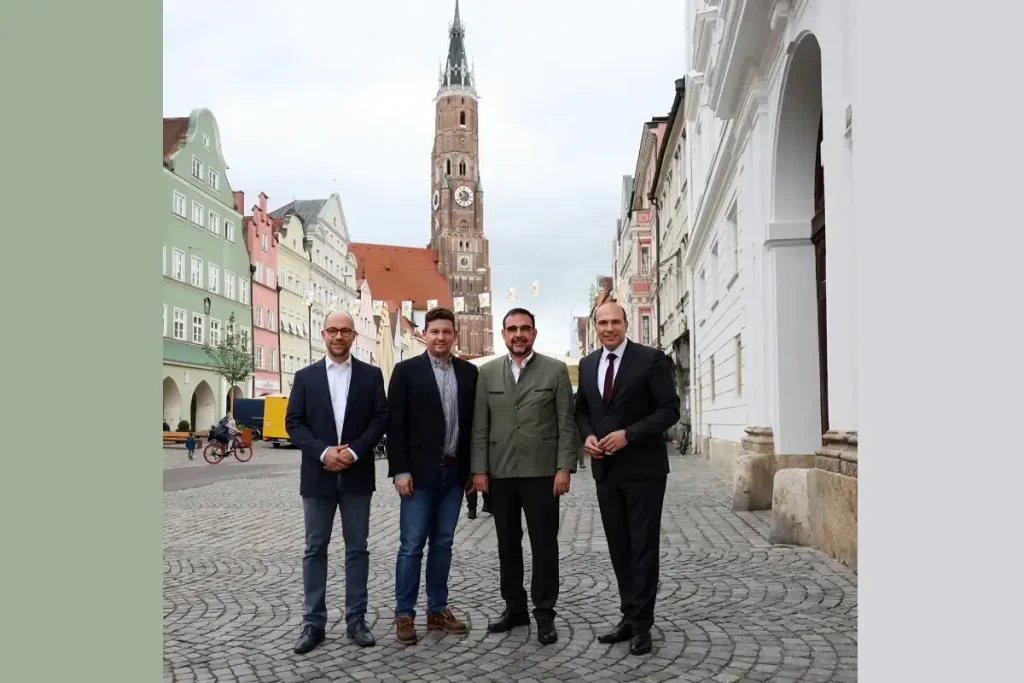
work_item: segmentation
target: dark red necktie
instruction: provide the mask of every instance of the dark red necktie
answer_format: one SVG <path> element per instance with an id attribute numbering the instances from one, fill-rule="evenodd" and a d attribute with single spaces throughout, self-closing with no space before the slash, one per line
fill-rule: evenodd
<path id="1" fill-rule="evenodd" d="M 605 375 L 603 393 L 603 400 L 606 405 L 610 402 L 614 380 L 614 363 L 616 359 L 616 355 L 614 353 L 607 355 L 608 365 Z"/>

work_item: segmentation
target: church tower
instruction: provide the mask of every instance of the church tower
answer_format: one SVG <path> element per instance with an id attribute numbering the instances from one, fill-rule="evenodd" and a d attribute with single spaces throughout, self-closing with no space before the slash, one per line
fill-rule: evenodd
<path id="1" fill-rule="evenodd" d="M 442 274 L 448 279 L 453 296 L 464 299 L 464 311 L 458 314 L 458 349 L 460 354 L 489 355 L 494 352 L 491 309 L 480 307 L 479 294 L 491 291 L 488 245 L 483 228 L 483 187 L 480 179 L 478 97 L 475 87 L 475 74 L 467 57 L 464 40 L 465 30 L 456 0 L 454 20 L 449 27 L 449 44 L 446 60 L 439 74 L 439 86 L 435 101 L 435 136 L 431 157 L 431 248 L 437 250 Z"/>

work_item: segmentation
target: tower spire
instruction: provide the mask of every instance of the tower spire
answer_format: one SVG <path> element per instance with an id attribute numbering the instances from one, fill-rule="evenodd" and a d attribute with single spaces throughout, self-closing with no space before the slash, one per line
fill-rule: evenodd
<path id="1" fill-rule="evenodd" d="M 454 19 L 449 26 L 449 45 L 446 63 L 442 71 L 440 81 L 440 89 L 447 89 L 452 88 L 474 90 L 474 75 L 465 48 L 465 27 L 461 19 L 459 2 L 456 0 L 455 5 Z"/>

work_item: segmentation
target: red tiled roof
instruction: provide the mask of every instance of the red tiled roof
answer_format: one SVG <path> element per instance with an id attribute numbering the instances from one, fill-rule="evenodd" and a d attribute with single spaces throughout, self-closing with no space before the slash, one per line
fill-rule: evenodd
<path id="1" fill-rule="evenodd" d="M 166 161 L 179 149 L 184 142 L 187 135 L 189 123 L 188 117 L 163 118 L 163 160 Z"/>
<path id="2" fill-rule="evenodd" d="M 446 278 L 437 271 L 438 255 L 436 250 L 401 246 L 360 243 L 349 243 L 349 250 L 357 258 L 357 277 L 366 276 L 375 299 L 396 302 L 406 300 L 413 301 L 413 309 L 424 310 L 429 299 L 436 299 L 439 306 L 453 307 L 453 298 Z"/>

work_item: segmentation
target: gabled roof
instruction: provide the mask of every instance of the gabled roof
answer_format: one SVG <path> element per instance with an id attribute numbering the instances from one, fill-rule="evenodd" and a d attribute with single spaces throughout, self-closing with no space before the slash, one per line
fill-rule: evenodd
<path id="1" fill-rule="evenodd" d="M 186 141 L 190 118 L 186 117 L 163 118 L 163 160 L 166 161 L 178 151 Z"/>
<path id="2" fill-rule="evenodd" d="M 414 309 L 425 310 L 429 299 L 436 299 L 439 306 L 453 307 L 453 298 L 446 278 L 438 272 L 437 266 L 439 259 L 437 251 L 431 249 L 352 242 L 349 246 L 349 252 L 357 258 L 357 277 L 366 277 L 376 299 L 395 302 L 412 301 Z"/>
<path id="3" fill-rule="evenodd" d="M 283 218 L 290 212 L 295 213 L 302 220 L 303 224 L 307 226 L 316 221 L 319 215 L 327 201 L 326 199 L 319 199 L 315 200 L 295 200 L 269 213 L 272 218 Z"/>

